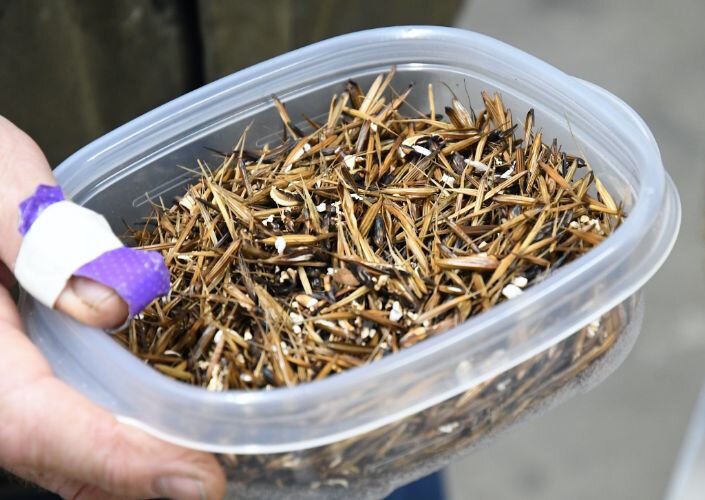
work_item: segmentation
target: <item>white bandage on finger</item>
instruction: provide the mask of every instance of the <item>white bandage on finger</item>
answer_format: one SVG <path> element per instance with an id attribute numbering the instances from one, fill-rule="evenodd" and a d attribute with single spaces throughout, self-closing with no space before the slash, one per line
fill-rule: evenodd
<path id="1" fill-rule="evenodd" d="M 122 247 L 122 243 L 113 233 L 107 221 L 102 215 L 69 201 L 60 201 L 47 206 L 33 223 L 25 235 L 16 260 L 14 274 L 24 289 L 42 303 L 52 308 L 72 274 L 83 265 L 95 259 L 107 251 Z"/>

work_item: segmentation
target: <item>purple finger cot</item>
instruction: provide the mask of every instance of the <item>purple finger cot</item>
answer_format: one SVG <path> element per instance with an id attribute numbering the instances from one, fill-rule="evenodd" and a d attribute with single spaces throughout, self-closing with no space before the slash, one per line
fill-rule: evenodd
<path id="1" fill-rule="evenodd" d="M 19 208 L 19 232 L 24 236 L 42 211 L 51 204 L 61 201 L 65 199 L 63 192 L 59 186 L 39 185 L 34 194 L 20 203 Z"/>
<path id="2" fill-rule="evenodd" d="M 94 260 L 82 266 L 73 275 L 88 278 L 114 289 L 128 304 L 130 317 L 142 311 L 154 298 L 167 294 L 170 286 L 169 273 L 162 257 L 158 252 L 142 251 L 126 247 L 122 247 L 104 253 Z"/>

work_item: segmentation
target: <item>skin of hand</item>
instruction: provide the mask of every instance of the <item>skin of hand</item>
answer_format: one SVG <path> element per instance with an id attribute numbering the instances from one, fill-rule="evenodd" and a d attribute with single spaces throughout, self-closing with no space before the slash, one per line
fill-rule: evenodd
<path id="1" fill-rule="evenodd" d="M 18 208 L 20 201 L 31 195 L 39 184 L 56 184 L 44 155 L 32 139 L 0 115 L 0 263 L 0 423 L 0 467 L 56 493 L 65 498 L 78 499 L 148 498 L 163 497 L 179 499 L 218 499 L 224 497 L 225 479 L 222 470 L 212 455 L 168 444 L 132 427 L 119 423 L 113 415 L 95 405 L 53 375 L 47 362 L 24 333 L 18 312 L 7 288 L 13 281 L 11 274 L 22 238 L 18 230 Z M 57 301 L 56 308 L 84 323 L 103 328 L 120 325 L 126 317 L 127 305 L 110 289 L 84 278 L 72 278 Z"/>

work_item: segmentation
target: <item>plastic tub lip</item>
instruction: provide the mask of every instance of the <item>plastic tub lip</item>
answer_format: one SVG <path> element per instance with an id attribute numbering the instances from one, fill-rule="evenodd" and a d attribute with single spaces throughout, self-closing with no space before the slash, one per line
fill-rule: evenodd
<path id="1" fill-rule="evenodd" d="M 279 73 L 304 61 L 333 52 L 336 47 L 368 45 L 372 47 L 389 39 L 442 40 L 456 44 L 469 43 L 477 50 L 514 60 L 523 66 L 532 66 L 577 105 L 588 100 L 594 109 L 605 114 L 620 113 L 628 120 L 632 136 L 644 147 L 637 154 L 645 171 L 636 195 L 636 202 L 624 224 L 602 245 L 556 272 L 543 282 L 532 287 L 520 297 L 499 305 L 443 334 L 376 362 L 315 383 L 263 392 L 244 392 L 212 393 L 171 380 L 141 364 L 126 351 L 112 352 L 133 367 L 137 376 L 144 376 L 145 388 L 157 386 L 197 404 L 219 406 L 223 409 L 247 406 L 256 408 L 269 417 L 294 400 L 329 400 L 345 393 L 346 388 L 367 384 L 381 376 L 392 374 L 434 355 L 459 348 L 471 338 L 514 315 L 519 315 L 533 304 L 568 291 L 579 277 L 588 275 L 597 268 L 615 266 L 628 257 L 629 246 L 640 244 L 651 228 L 654 212 L 665 205 L 664 224 L 671 224 L 661 229 L 658 240 L 650 242 L 658 253 L 647 253 L 638 264 L 639 271 L 621 286 L 601 308 L 591 309 L 591 316 L 597 316 L 638 290 L 658 268 L 669 253 L 677 234 L 680 212 L 677 192 L 663 170 L 658 149 L 648 128 L 634 111 L 613 95 L 591 84 L 576 85 L 575 79 L 529 55 L 486 36 L 450 28 L 426 27 L 399 27 L 372 30 L 342 36 L 299 49 L 231 75 L 174 100 L 103 136 L 70 157 L 54 171 L 70 195 L 81 190 L 91 182 L 91 177 L 77 167 L 95 160 L 137 137 L 145 136 L 165 124 L 173 124 L 177 116 L 244 87 L 253 85 L 273 72 Z M 209 451 L 251 453 L 287 451 L 325 444 L 375 428 L 430 406 L 463 390 L 458 386 L 416 402 L 405 409 L 328 435 L 303 438 L 292 437 L 289 442 L 244 444 L 205 442 L 165 430 L 163 426 L 141 420 L 139 415 L 122 414 L 122 418 L 170 441 Z M 96 335 L 94 345 L 107 351 L 112 340 L 103 335 Z M 551 344 L 560 340 L 557 326 L 550 338 Z M 538 343 L 533 350 L 540 350 Z"/>

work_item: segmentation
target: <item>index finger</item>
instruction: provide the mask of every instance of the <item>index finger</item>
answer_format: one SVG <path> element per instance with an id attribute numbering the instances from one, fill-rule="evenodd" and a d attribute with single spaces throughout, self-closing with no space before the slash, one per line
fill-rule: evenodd
<path id="1" fill-rule="evenodd" d="M 162 441 L 132 427 L 119 423 L 112 414 L 95 405 L 76 391 L 54 377 L 46 360 L 19 328 L 19 318 L 7 290 L 0 289 L 0 423 L 0 465 L 15 470 L 29 469 L 80 481 L 119 496 L 138 497 L 166 497 L 182 499 L 222 498 L 225 486 L 223 471 L 212 455 L 182 448 Z"/>

